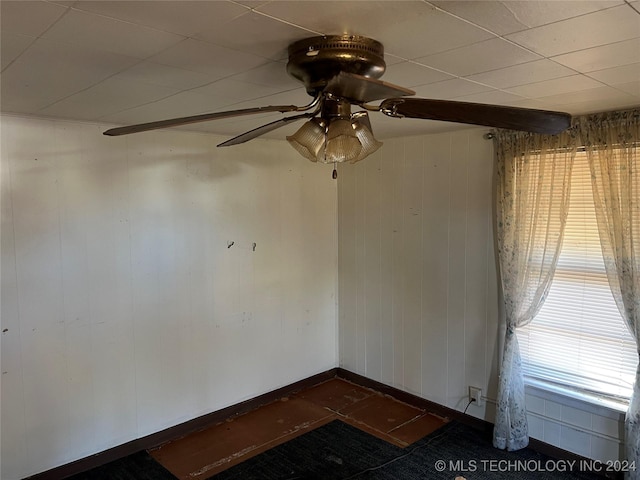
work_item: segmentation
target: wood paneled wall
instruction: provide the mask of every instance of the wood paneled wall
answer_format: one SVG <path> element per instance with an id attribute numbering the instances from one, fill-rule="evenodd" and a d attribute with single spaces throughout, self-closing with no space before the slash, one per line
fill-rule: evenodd
<path id="1" fill-rule="evenodd" d="M 260 140 L 242 146 L 217 150 L 220 137 L 169 130 L 113 139 L 102 135 L 105 126 L 7 116 L 2 118 L 2 241 L 2 479 L 16 479 L 60 465 L 252 397 L 336 366 L 336 186 L 328 169 L 304 160 L 284 142 Z"/>
<path id="2" fill-rule="evenodd" d="M 481 387 L 486 395 L 495 397 L 497 362 L 498 299 L 493 242 L 491 199 L 493 167 L 493 148 L 491 142 L 483 139 L 483 130 L 477 130 L 389 140 L 374 156 L 356 165 L 341 169 L 339 185 L 339 285 L 340 361 L 342 367 L 458 410 L 465 408 L 469 385 Z M 484 408 L 472 406 L 468 413 L 484 417 Z"/>

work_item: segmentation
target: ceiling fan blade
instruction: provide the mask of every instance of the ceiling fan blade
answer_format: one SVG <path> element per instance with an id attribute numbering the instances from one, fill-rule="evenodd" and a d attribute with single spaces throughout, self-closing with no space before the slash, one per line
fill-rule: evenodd
<path id="1" fill-rule="evenodd" d="M 404 117 L 454 122 L 487 126 L 546 134 L 553 134 L 560 133 L 571 125 L 571 117 L 568 113 L 513 107 L 451 101 L 414 98 L 407 99 L 401 98 L 389 98 L 381 103 L 379 109 L 387 115 L 397 117 Z"/>
<path id="2" fill-rule="evenodd" d="M 282 113 L 294 111 L 298 111 L 299 107 L 292 105 L 287 105 L 283 106 L 268 106 L 204 114 L 198 115 L 164 120 L 115 128 L 107 130 L 102 134 L 110 136 L 117 136 L 177 126 L 220 119 L 246 115 L 273 112 L 278 112 Z"/>
<path id="3" fill-rule="evenodd" d="M 415 95 L 415 91 L 376 79 L 362 76 L 357 74 L 341 72 L 339 74 L 330 79 L 323 91 L 327 93 L 359 103 L 367 103 L 371 101 L 383 99 L 391 97 Z"/>
<path id="4" fill-rule="evenodd" d="M 253 129 L 217 145 L 219 147 L 231 146 L 244 143 L 283 126 L 289 123 L 305 118 L 310 118 L 316 115 L 317 111 L 304 114 L 286 117 Z"/>

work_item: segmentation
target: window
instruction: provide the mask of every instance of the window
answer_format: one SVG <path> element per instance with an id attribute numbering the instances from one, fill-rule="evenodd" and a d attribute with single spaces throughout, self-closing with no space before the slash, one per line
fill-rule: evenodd
<path id="1" fill-rule="evenodd" d="M 527 326 L 517 330 L 525 377 L 571 388 L 576 390 L 628 400 L 631 396 L 638 358 L 635 342 L 619 312 L 608 285 L 600 244 L 591 187 L 591 177 L 586 153 L 578 151 L 573 167 L 569 209 L 564 239 L 556 270 L 547 299 L 535 319 Z"/>

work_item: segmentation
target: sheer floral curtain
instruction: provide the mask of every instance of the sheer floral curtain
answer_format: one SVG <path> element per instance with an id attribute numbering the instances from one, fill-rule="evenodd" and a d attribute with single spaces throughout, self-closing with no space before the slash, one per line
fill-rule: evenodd
<path id="1" fill-rule="evenodd" d="M 568 205 L 571 171 L 576 149 L 576 130 L 572 128 L 560 135 L 550 136 L 500 130 L 496 134 L 497 166 L 496 222 L 498 256 L 506 320 L 506 331 L 500 371 L 496 417 L 493 439 L 494 446 L 501 449 L 516 450 L 526 447 L 529 441 L 525 407 L 524 386 L 519 349 L 515 330 L 531 321 L 542 306 L 549 289 L 561 247 Z"/>
<path id="2" fill-rule="evenodd" d="M 640 108 L 630 111 L 605 113 L 581 118 L 581 136 L 586 148 L 591 170 L 593 193 L 601 245 L 609 284 L 618 308 L 628 327 L 640 347 L 640 166 L 638 162 L 640 135 Z M 639 367 L 630 404 L 627 412 L 625 424 L 627 459 L 640 465 L 640 371 Z M 630 472 L 628 478 L 640 479 L 640 471 Z"/>

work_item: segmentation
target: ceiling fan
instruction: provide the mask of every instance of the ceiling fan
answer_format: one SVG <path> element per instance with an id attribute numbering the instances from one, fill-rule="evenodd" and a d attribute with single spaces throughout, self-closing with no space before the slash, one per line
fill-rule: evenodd
<path id="1" fill-rule="evenodd" d="M 416 94 L 412 90 L 379 80 L 386 68 L 383 44 L 367 37 L 352 35 L 312 36 L 289 45 L 288 73 L 303 83 L 307 92 L 314 99 L 305 106 L 288 105 L 268 106 L 190 116 L 109 129 L 103 133 L 111 137 L 194 123 L 268 112 L 306 112 L 282 118 L 239 135 L 218 145 L 219 147 L 241 144 L 292 122 L 304 119 L 308 120 L 296 133 L 286 138 L 296 150 L 308 159 L 325 163 L 357 162 L 377 150 L 382 144 L 373 137 L 368 111 L 378 111 L 391 117 L 426 119 L 480 125 L 546 134 L 557 134 L 570 126 L 571 116 L 567 113 L 521 108 L 452 101 L 417 98 L 406 98 Z M 361 111 L 351 112 L 352 106 L 361 107 Z M 378 106 L 368 103 L 382 99 Z"/>

